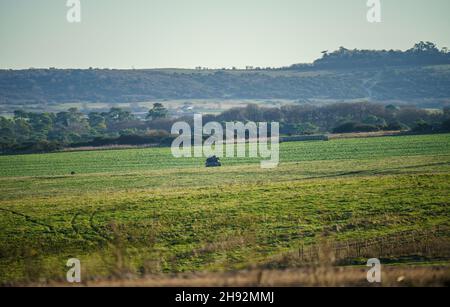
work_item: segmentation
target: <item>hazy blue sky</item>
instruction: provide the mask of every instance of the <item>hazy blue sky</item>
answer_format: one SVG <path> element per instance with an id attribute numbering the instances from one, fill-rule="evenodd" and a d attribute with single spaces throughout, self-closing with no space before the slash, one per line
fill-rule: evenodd
<path id="1" fill-rule="evenodd" d="M 82 0 L 82 23 L 72 25 L 66 21 L 66 0 L 0 0 L 0 68 L 56 67 L 63 68 L 109 67 L 122 68 L 184 67 L 205 66 L 209 67 L 282 66 L 302 62 L 309 62 L 320 56 L 322 50 L 333 50 L 341 46 L 349 48 L 406 49 L 422 39 L 432 41 L 441 46 L 450 46 L 450 0 L 382 0 L 382 24 L 369 24 L 366 19 L 366 0 Z"/>

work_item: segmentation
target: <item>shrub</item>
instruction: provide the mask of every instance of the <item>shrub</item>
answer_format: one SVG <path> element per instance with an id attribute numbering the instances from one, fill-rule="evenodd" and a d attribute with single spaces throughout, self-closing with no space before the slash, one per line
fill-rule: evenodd
<path id="1" fill-rule="evenodd" d="M 376 126 L 367 124 L 363 124 L 358 122 L 346 122 L 342 124 L 333 129 L 333 133 L 344 133 L 365 132 L 373 132 L 381 130 Z"/>
<path id="2" fill-rule="evenodd" d="M 444 121 L 441 126 L 441 130 L 444 132 L 450 132 L 450 119 L 448 119 Z"/>
<path id="3" fill-rule="evenodd" d="M 421 120 L 416 123 L 417 124 L 413 127 L 412 131 L 414 132 L 421 133 L 428 133 L 433 131 L 434 130 L 433 125 L 432 125 L 427 122 L 423 120 Z"/>
<path id="4" fill-rule="evenodd" d="M 387 125 L 384 130 L 389 131 L 407 130 L 409 130 L 409 127 L 398 121 L 394 121 L 396 122 L 392 122 Z"/>

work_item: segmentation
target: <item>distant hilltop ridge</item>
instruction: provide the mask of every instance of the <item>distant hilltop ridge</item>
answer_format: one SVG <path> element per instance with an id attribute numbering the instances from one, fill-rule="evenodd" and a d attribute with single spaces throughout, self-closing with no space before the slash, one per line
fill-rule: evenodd
<path id="1" fill-rule="evenodd" d="M 312 64 L 294 64 L 286 69 L 330 69 L 379 67 L 394 66 L 412 66 L 435 65 L 441 65 L 450 64 L 450 51 L 446 46 L 439 50 L 435 43 L 422 41 L 414 45 L 412 48 L 405 51 L 397 50 L 363 50 L 355 49 L 351 50 L 341 47 L 334 52 L 322 51 L 323 56 Z"/>
<path id="2" fill-rule="evenodd" d="M 438 49 L 435 44 L 428 42 L 421 42 L 406 51 L 396 51 L 350 50 L 343 48 L 333 52 L 324 51 L 322 57 L 311 64 L 298 64 L 288 67 L 273 69 L 252 68 L 247 70 L 204 70 L 161 69 L 129 70 L 107 69 L 48 69 L 0 70 L 0 106 L 76 102 L 104 102 L 109 103 L 150 101 L 156 99 L 286 99 L 302 101 L 330 100 L 342 101 L 359 99 L 373 101 L 403 101 L 422 105 L 450 102 L 450 53 L 447 48 Z"/>

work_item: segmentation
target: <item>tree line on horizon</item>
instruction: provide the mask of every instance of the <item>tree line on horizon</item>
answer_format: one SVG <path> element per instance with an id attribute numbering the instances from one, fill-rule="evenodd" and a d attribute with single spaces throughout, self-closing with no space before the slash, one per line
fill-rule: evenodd
<path id="1" fill-rule="evenodd" d="M 351 50 L 341 46 L 338 50 L 331 52 L 323 51 L 321 58 L 316 60 L 311 64 L 295 64 L 285 69 L 296 70 L 323 69 L 348 69 L 376 67 L 403 66 L 414 66 L 441 65 L 450 64 L 450 50 L 446 47 L 439 49 L 435 43 L 422 41 L 417 43 L 411 48 L 405 51 L 399 50 L 365 50 L 355 49 Z"/>
<path id="2" fill-rule="evenodd" d="M 165 146 L 170 145 L 174 137 L 170 133 L 172 125 L 179 120 L 193 124 L 193 118 L 189 116 L 174 118 L 168 117 L 168 110 L 160 103 L 155 103 L 145 119 L 139 119 L 129 111 L 121 108 L 112 108 L 107 112 L 91 112 L 87 115 L 72 107 L 66 111 L 55 113 L 44 112 L 40 113 L 28 112 L 17 110 L 12 118 L 0 117 L 0 153 L 5 154 L 36 152 L 49 152 L 71 147 L 121 145 L 152 145 Z M 331 133 L 344 133 L 404 130 L 419 133 L 450 132 L 450 106 L 440 111 L 430 111 L 410 106 L 401 106 L 366 103 L 338 103 L 320 106 L 307 105 L 288 105 L 281 107 L 262 107 L 252 104 L 227 110 L 217 115 L 203 115 L 203 123 L 214 121 L 222 123 L 229 122 L 279 122 L 281 135 L 305 135 Z"/>

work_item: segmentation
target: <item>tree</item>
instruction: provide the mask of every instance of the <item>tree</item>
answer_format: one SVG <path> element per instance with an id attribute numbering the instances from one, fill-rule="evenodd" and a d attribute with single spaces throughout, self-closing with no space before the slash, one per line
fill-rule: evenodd
<path id="1" fill-rule="evenodd" d="M 379 130 L 376 126 L 354 122 L 346 122 L 334 128 L 333 131 L 335 133 L 344 133 L 363 132 L 370 132 L 379 131 Z"/>
<path id="2" fill-rule="evenodd" d="M 15 110 L 14 113 L 14 118 L 17 119 L 24 119 L 28 118 L 28 116 L 27 112 L 26 112 L 22 110 Z"/>
<path id="3" fill-rule="evenodd" d="M 135 118 L 133 114 L 131 114 L 131 112 L 121 109 L 121 108 L 114 107 L 113 106 L 107 114 L 107 116 L 108 120 L 112 122 L 120 122 L 132 120 Z"/>
<path id="4" fill-rule="evenodd" d="M 274 121 L 278 122 L 281 121 L 283 115 L 280 109 L 278 108 L 268 108 L 263 110 L 263 117 L 265 121 Z"/>
<path id="5" fill-rule="evenodd" d="M 97 112 L 90 112 L 88 116 L 88 121 L 91 128 L 97 131 L 102 131 L 106 129 L 106 122 L 105 117 L 101 114 Z"/>
<path id="6" fill-rule="evenodd" d="M 246 119 L 247 120 L 257 122 L 262 120 L 263 119 L 263 115 L 261 109 L 255 104 L 249 104 L 243 109 L 244 116 Z"/>
<path id="7" fill-rule="evenodd" d="M 61 112 L 57 113 L 56 118 L 56 124 L 62 128 L 63 129 L 74 131 L 81 132 L 85 131 L 88 127 L 88 123 L 83 113 L 79 112 L 77 108 L 71 108 L 66 112 Z"/>
<path id="8" fill-rule="evenodd" d="M 380 118 L 374 115 L 368 115 L 363 121 L 364 124 L 372 125 L 380 127 L 386 127 L 387 125 L 386 121 L 382 118 Z"/>
<path id="9" fill-rule="evenodd" d="M 450 118 L 448 119 L 447 119 L 442 123 L 442 127 L 441 128 L 443 132 L 450 132 Z"/>
<path id="10" fill-rule="evenodd" d="M 295 125 L 296 131 L 297 129 L 297 134 L 304 135 L 310 135 L 315 133 L 319 131 L 318 127 L 311 123 L 307 122 L 308 123 L 303 123 Z"/>
<path id="11" fill-rule="evenodd" d="M 16 118 L 14 121 L 14 131 L 18 138 L 19 137 L 24 139 L 28 138 L 32 131 L 32 129 L 30 125 L 26 120 L 27 119 L 20 118 Z"/>
<path id="12" fill-rule="evenodd" d="M 443 112 L 444 118 L 449 119 L 450 119 L 450 106 L 447 106 L 443 108 Z"/>
<path id="13" fill-rule="evenodd" d="M 411 129 L 415 132 L 422 133 L 428 133 L 433 131 L 433 125 L 423 120 L 419 120 L 416 124 L 416 126 Z"/>
<path id="14" fill-rule="evenodd" d="M 435 44 L 431 42 L 425 42 L 421 41 L 421 42 L 415 44 L 413 48 L 412 49 L 413 52 L 429 52 L 438 53 L 439 51 L 436 45 L 437 44 Z"/>
<path id="15" fill-rule="evenodd" d="M 151 120 L 160 119 L 166 118 L 168 114 L 168 110 L 160 103 L 154 103 L 153 106 L 154 107 L 150 110 L 149 111 L 146 118 Z"/>
<path id="16" fill-rule="evenodd" d="M 397 106 L 390 104 L 386 106 L 385 109 L 388 112 L 393 113 L 399 110 L 399 108 Z"/>
<path id="17" fill-rule="evenodd" d="M 40 138 L 44 135 L 45 135 L 53 128 L 54 118 L 54 114 L 52 113 L 28 113 L 29 123 L 31 126 L 34 133 L 38 134 Z"/>

